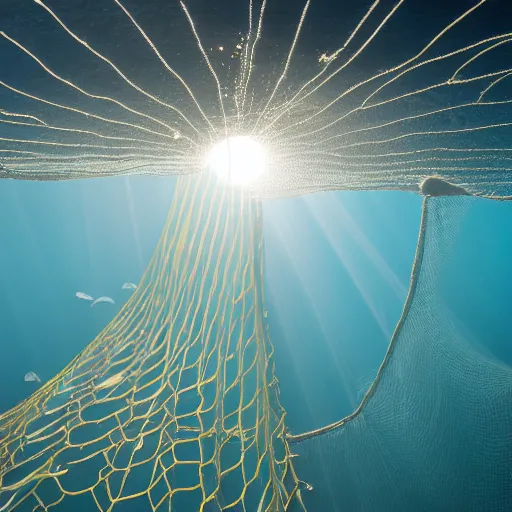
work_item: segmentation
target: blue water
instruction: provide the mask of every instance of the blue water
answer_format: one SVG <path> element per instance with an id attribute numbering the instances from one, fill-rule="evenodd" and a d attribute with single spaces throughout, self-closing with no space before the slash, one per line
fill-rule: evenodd
<path id="1" fill-rule="evenodd" d="M 0 337 L 2 344 L 2 356 L 0 360 L 0 375 L 2 390 L 0 408 L 4 411 L 33 392 L 35 384 L 22 382 L 26 371 L 35 371 L 44 381 L 50 378 L 95 337 L 114 316 L 132 292 L 120 288 L 127 281 L 138 282 L 159 238 L 172 196 L 174 179 L 122 178 L 49 184 L 8 181 L 0 183 L 0 201 L 3 220 L 0 229 Z M 93 296 L 108 295 L 116 301 L 116 305 L 100 304 L 91 309 L 89 302 L 74 298 L 78 290 Z"/>
<path id="2" fill-rule="evenodd" d="M 274 345 L 281 400 L 287 412 L 287 426 L 294 434 L 321 427 L 353 412 L 376 374 L 403 306 L 416 247 L 421 210 L 421 198 L 415 194 L 395 192 L 338 192 L 264 202 L 265 280 L 266 303 L 270 335 Z M 125 177 L 108 179 L 53 183 L 0 181 L 0 390 L 0 408 L 2 412 L 29 396 L 40 384 L 24 381 L 25 372 L 35 371 L 45 382 L 65 366 L 114 317 L 131 292 L 120 288 L 125 281 L 138 282 L 159 238 L 172 199 L 176 178 Z M 471 207 L 461 209 L 459 241 L 445 271 L 447 277 L 443 300 L 464 341 L 486 356 L 512 367 L 512 355 L 510 314 L 512 269 L 509 256 L 512 252 L 512 204 L 471 198 Z M 77 290 L 95 296 L 110 295 L 117 304 L 101 304 L 95 307 L 74 297 Z M 127 504 L 127 510 L 139 510 L 136 502 Z"/>
<path id="3" fill-rule="evenodd" d="M 336 420 L 350 413 L 357 405 L 380 365 L 404 301 L 416 244 L 421 204 L 420 197 L 405 193 L 351 193 L 320 193 L 311 197 L 268 201 L 264 205 L 265 272 L 266 296 L 270 334 L 276 348 L 276 362 L 282 401 L 289 412 L 288 423 L 292 431 L 301 432 Z M 38 384 L 22 381 L 26 372 L 34 370 L 45 382 L 66 365 L 114 316 L 132 292 L 120 288 L 125 281 L 138 282 L 157 242 L 172 199 L 175 178 L 123 177 L 98 180 L 51 183 L 5 181 L 0 184 L 0 279 L 0 338 L 2 345 L 0 364 L 0 409 L 4 411 L 31 394 Z M 101 304 L 91 309 L 90 303 L 74 297 L 78 290 L 94 296 L 107 295 L 116 300 L 116 305 Z"/>
<path id="4" fill-rule="evenodd" d="M 353 412 L 376 373 L 402 309 L 415 252 L 421 209 L 421 198 L 413 194 L 396 192 L 340 192 L 264 202 L 265 280 L 269 330 L 276 352 L 276 369 L 289 428 L 296 433 L 319 427 Z M 111 320 L 132 292 L 120 289 L 124 282 L 139 280 L 157 242 L 172 199 L 175 178 L 128 177 L 97 180 L 51 183 L 4 181 L 0 184 L 0 313 L 0 410 L 5 411 L 31 394 L 38 384 L 22 380 L 27 371 L 35 371 L 45 382 L 64 367 Z M 512 366 L 511 327 L 505 320 L 510 314 L 512 268 L 509 263 L 512 242 L 508 236 L 512 219 L 512 208 L 507 204 L 478 199 L 464 215 L 459 236 L 462 242 L 447 271 L 456 291 L 446 297 L 447 304 L 469 343 L 480 347 L 483 353 Z M 74 298 L 78 290 L 94 296 L 110 295 L 117 305 L 101 304 L 91 310 L 90 303 Z"/>

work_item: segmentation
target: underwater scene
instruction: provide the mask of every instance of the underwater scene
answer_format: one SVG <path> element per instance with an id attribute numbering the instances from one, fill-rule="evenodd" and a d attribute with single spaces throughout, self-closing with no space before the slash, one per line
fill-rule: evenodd
<path id="1" fill-rule="evenodd" d="M 503 0 L 345 0 L 0 0 L 0 511 L 317 512 L 507 512 L 512 510 L 512 323 L 512 4 Z"/>

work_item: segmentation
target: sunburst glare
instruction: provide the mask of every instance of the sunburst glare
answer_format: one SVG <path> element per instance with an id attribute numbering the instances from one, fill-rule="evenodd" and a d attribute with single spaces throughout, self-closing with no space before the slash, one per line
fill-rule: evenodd
<path id="1" fill-rule="evenodd" d="M 206 163 L 207 167 L 224 181 L 236 186 L 242 186 L 252 184 L 265 172 L 267 163 L 267 154 L 264 147 L 256 140 L 248 136 L 235 136 L 223 140 L 214 145 L 207 156 Z"/>

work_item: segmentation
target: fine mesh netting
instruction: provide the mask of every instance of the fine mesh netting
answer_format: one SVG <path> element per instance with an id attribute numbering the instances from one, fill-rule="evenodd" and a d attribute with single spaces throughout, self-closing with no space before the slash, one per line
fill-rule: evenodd
<path id="1" fill-rule="evenodd" d="M 32 180 L 58 180 L 138 174 L 185 174 L 201 172 L 205 151 L 222 138 L 240 135 L 251 136 L 269 150 L 268 171 L 252 188 L 261 197 L 277 197 L 331 190 L 399 189 L 416 191 L 420 181 L 436 174 L 479 195 L 507 197 L 511 184 L 512 100 L 510 96 L 512 36 L 509 7 L 507 0 L 426 3 L 421 0 L 348 0 L 342 6 L 329 0 L 306 0 L 281 6 L 274 0 L 217 0 L 198 4 L 183 2 L 127 2 L 104 0 L 85 5 L 81 0 L 28 1 L 0 7 L 0 55 L 6 55 L 0 78 L 0 178 Z"/>
<path id="2" fill-rule="evenodd" d="M 512 503 L 512 369 L 467 343 L 443 300 L 447 284 L 445 271 L 454 253 L 460 221 L 466 209 L 479 199 L 460 197 L 425 199 L 420 237 L 407 304 L 378 375 L 356 413 L 338 423 L 317 431 L 291 438 L 291 451 L 299 456 L 295 459 L 298 472 L 314 489 L 304 497 L 305 506 L 312 511 L 388 512 L 413 511 L 509 511 Z M 490 319 L 485 319 L 491 337 Z"/>
<path id="3" fill-rule="evenodd" d="M 275 379 L 270 361 L 272 351 L 264 326 L 261 256 L 262 249 L 260 203 L 218 183 L 211 175 L 194 178 L 181 178 L 163 234 L 137 292 L 99 336 L 59 374 L 26 401 L 0 417 L 0 510 L 70 510 L 79 506 L 88 511 L 129 510 L 123 504 L 138 510 L 192 511 L 285 510 L 300 486 L 290 461 L 284 434 L 284 412 L 275 396 Z"/>

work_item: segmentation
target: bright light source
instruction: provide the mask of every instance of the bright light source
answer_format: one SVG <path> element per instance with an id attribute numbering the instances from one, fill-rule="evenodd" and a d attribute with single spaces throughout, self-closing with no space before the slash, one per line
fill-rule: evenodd
<path id="1" fill-rule="evenodd" d="M 216 144 L 211 150 L 206 161 L 206 165 L 223 180 L 233 185 L 247 185 L 254 182 L 265 171 L 266 163 L 266 156 L 264 148 L 260 143 L 248 136 L 237 136 L 225 139 Z"/>

